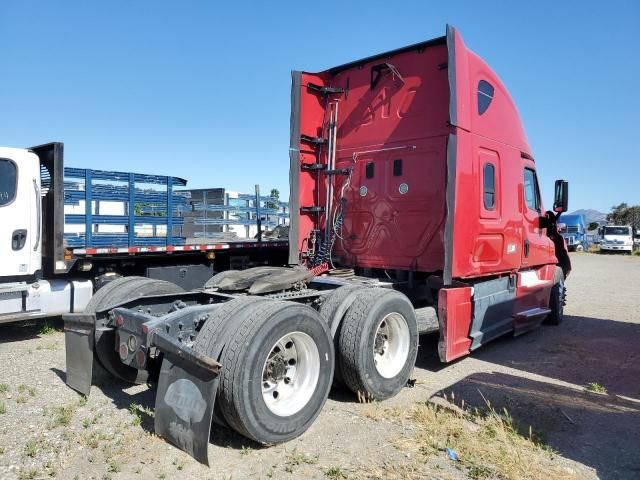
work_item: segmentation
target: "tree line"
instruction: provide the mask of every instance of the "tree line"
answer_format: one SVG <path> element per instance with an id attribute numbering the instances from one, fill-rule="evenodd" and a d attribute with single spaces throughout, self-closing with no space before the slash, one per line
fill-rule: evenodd
<path id="1" fill-rule="evenodd" d="M 632 225 L 636 230 L 640 229 L 640 205 L 630 206 L 626 203 L 620 203 L 620 204 L 611 208 L 611 212 L 607 216 L 607 220 L 610 224 L 617 225 Z"/>

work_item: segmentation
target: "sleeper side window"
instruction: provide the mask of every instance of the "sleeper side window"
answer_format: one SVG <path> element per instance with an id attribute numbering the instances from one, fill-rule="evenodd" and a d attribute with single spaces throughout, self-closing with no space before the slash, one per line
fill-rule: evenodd
<path id="1" fill-rule="evenodd" d="M 526 167 L 524 170 L 524 188 L 525 200 L 528 208 L 534 210 L 539 211 L 540 207 L 539 194 L 537 180 L 535 171 Z"/>
<path id="2" fill-rule="evenodd" d="M 393 162 L 393 176 L 402 176 L 403 169 L 402 160 L 403 159 L 395 159 Z"/>
<path id="3" fill-rule="evenodd" d="M 16 192 L 17 182 L 17 169 L 15 164 L 13 161 L 6 159 L 0 159 L 0 207 L 1 207 L 10 203 L 14 200 Z"/>
<path id="4" fill-rule="evenodd" d="M 477 98 L 478 106 L 478 114 L 480 115 L 484 114 L 489 107 L 493 99 L 494 95 L 494 88 L 491 84 L 484 80 L 480 80 L 478 84 Z"/>
<path id="5" fill-rule="evenodd" d="M 483 170 L 483 188 L 484 208 L 487 210 L 493 210 L 495 207 L 495 198 L 496 194 L 495 185 L 495 166 L 491 163 L 485 163 Z"/>
<path id="6" fill-rule="evenodd" d="M 366 164 L 365 171 L 365 175 L 367 179 L 370 179 L 374 177 L 375 168 L 375 164 L 372 162 L 367 162 Z"/>

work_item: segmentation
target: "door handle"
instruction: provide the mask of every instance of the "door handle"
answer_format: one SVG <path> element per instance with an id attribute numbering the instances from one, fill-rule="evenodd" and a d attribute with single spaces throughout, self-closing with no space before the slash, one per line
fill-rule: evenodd
<path id="1" fill-rule="evenodd" d="M 27 229 L 20 229 L 14 231 L 12 235 L 12 250 L 17 251 L 21 250 L 25 246 L 27 235 Z"/>
<path id="2" fill-rule="evenodd" d="M 525 239 L 524 244 L 524 254 L 525 258 L 527 258 L 529 254 L 530 247 L 530 243 L 528 239 Z"/>
<path id="3" fill-rule="evenodd" d="M 36 213 L 37 217 L 36 222 L 37 222 L 36 229 L 36 238 L 34 247 L 32 251 L 37 251 L 40 244 L 42 215 L 42 207 L 40 191 L 37 180 L 34 177 L 33 182 L 36 204 Z"/>

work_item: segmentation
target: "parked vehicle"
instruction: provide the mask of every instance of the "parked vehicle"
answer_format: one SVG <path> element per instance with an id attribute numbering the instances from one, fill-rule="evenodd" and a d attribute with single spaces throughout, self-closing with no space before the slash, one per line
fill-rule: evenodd
<path id="1" fill-rule="evenodd" d="M 84 311 L 95 291 L 116 278 L 133 275 L 168 280 L 186 289 L 202 286 L 215 270 L 228 269 L 233 263 L 260 264 L 276 261 L 281 264 L 286 260 L 287 241 L 263 242 L 249 241 L 231 242 L 187 243 L 179 231 L 183 221 L 180 207 L 189 207 L 186 196 L 174 188 L 186 186 L 186 180 L 173 177 L 63 167 L 63 143 L 52 143 L 28 149 L 0 148 L 0 308 L 0 323 Z"/>
<path id="2" fill-rule="evenodd" d="M 614 252 L 619 251 L 632 253 L 634 248 L 634 229 L 630 226 L 622 226 L 609 225 L 602 227 L 602 239 L 600 245 L 600 252 Z"/>
<path id="3" fill-rule="evenodd" d="M 158 375 L 154 430 L 200 461 L 208 463 L 207 449 L 215 404 L 215 423 L 224 424 L 256 442 L 271 444 L 289 441 L 306 431 L 318 415 L 334 382 L 345 386 L 362 401 L 392 398 L 406 385 L 415 363 L 420 333 L 439 332 L 439 358 L 445 363 L 465 355 L 503 334 L 521 335 L 544 322 L 561 323 L 566 292 L 564 281 L 571 268 L 564 241 L 557 231 L 558 216 L 567 209 L 568 183 L 556 180 L 553 211 L 544 212 L 537 178 L 536 165 L 515 106 L 498 76 L 466 46 L 457 30 L 449 26 L 445 36 L 315 73 L 293 72 L 291 121 L 289 266 L 227 271 L 214 276 L 202 289 L 185 292 L 169 282 L 124 277 L 99 290 L 83 313 L 65 315 L 68 385 L 86 395 L 90 391 L 93 357 L 114 376 L 133 383 Z"/>
<path id="4" fill-rule="evenodd" d="M 587 225 L 585 216 L 582 214 L 575 215 L 562 215 L 562 221 L 559 225 L 561 234 L 565 240 L 567 247 L 569 251 L 583 251 L 588 249 L 589 245 L 587 234 Z"/>

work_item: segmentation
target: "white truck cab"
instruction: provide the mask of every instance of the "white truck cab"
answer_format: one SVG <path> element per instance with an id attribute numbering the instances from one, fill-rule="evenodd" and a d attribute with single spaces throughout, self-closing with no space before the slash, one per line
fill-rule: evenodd
<path id="1" fill-rule="evenodd" d="M 38 156 L 29 150 L 24 149 L 0 147 L 0 256 L 3 260 L 0 264 L 0 278 L 20 277 L 33 275 L 42 268 L 41 248 L 42 244 L 40 162 Z"/>
<path id="2" fill-rule="evenodd" d="M 64 258 L 63 230 L 64 226 L 64 214 L 59 195 L 63 195 L 62 161 L 63 147 L 61 143 L 52 143 L 29 149 L 0 147 L 0 260 L 0 323 L 62 314 L 77 311 L 82 311 L 92 296 L 93 286 L 91 280 L 84 278 L 72 278 Z M 54 192 L 54 184 L 58 187 Z"/>
<path id="3" fill-rule="evenodd" d="M 600 246 L 601 251 L 612 252 L 619 251 L 632 253 L 634 245 L 633 230 L 632 226 L 623 226 L 610 225 L 602 227 L 602 240 Z"/>

